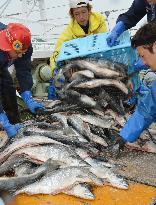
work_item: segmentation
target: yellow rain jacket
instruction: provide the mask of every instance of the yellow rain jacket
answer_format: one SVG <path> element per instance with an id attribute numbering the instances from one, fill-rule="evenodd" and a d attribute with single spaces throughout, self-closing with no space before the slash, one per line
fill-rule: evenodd
<path id="1" fill-rule="evenodd" d="M 87 36 L 93 34 L 105 32 L 107 32 L 106 22 L 105 21 L 104 16 L 99 13 L 95 12 L 92 12 L 90 16 L 89 23 L 88 34 L 86 34 L 77 22 L 76 20 L 72 19 L 70 23 L 65 29 L 61 35 L 59 37 L 56 44 L 53 54 L 50 59 L 50 64 L 53 72 L 55 68 L 55 61 L 58 56 L 60 50 L 63 43 L 70 40 L 78 38 Z"/>

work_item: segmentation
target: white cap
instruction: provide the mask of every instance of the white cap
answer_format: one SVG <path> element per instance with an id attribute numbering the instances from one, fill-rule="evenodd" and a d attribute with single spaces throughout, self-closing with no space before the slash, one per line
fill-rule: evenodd
<path id="1" fill-rule="evenodd" d="M 69 0 L 69 7 L 72 8 L 77 8 L 85 6 L 87 6 L 87 5 L 89 2 L 89 0 Z"/>

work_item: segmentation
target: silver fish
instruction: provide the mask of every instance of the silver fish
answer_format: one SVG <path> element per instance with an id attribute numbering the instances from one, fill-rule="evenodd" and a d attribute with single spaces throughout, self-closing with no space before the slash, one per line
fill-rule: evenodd
<path id="1" fill-rule="evenodd" d="M 105 67 L 111 70 L 117 71 L 118 72 L 122 74 L 120 75 L 127 76 L 128 66 L 125 65 L 120 63 L 104 59 L 99 59 L 95 58 L 97 59 L 89 58 L 91 59 L 86 59 L 90 62 L 96 63 L 96 64 L 101 67 Z"/>
<path id="2" fill-rule="evenodd" d="M 91 133 L 89 125 L 82 120 L 82 119 L 77 116 L 70 116 L 72 117 L 68 117 L 68 123 L 70 123 L 73 127 L 75 129 L 89 141 L 94 141 L 92 142 L 98 143 L 104 146 L 107 146 L 107 144 L 104 139 L 96 135 Z"/>
<path id="3" fill-rule="evenodd" d="M 105 111 L 105 115 L 111 115 L 109 116 L 113 117 L 114 121 L 116 121 L 120 126 L 124 126 L 125 122 L 126 122 L 125 118 L 122 116 L 117 114 L 117 113 L 110 109 L 108 109 Z M 126 114 L 126 118 L 128 118 L 128 114 Z"/>
<path id="4" fill-rule="evenodd" d="M 100 107 L 96 104 L 98 103 L 92 98 L 86 95 L 82 94 L 81 94 L 80 98 L 80 102 L 81 102 L 83 106 L 93 108 Z"/>
<path id="5" fill-rule="evenodd" d="M 14 191 L 28 184 L 32 183 L 40 177 L 43 176 L 46 172 L 47 168 L 46 166 L 42 166 L 38 168 L 35 173 L 32 174 L 19 177 L 1 177 L 0 180 L 0 188 L 1 190 Z"/>
<path id="6" fill-rule="evenodd" d="M 102 99 L 99 101 L 99 105 L 101 101 L 102 105 L 103 105 L 103 99 L 107 101 L 112 110 L 113 110 L 123 116 L 125 115 L 125 113 L 123 107 L 119 106 L 121 105 L 117 103 L 115 99 L 114 101 L 114 96 L 111 97 L 104 89 L 100 92 L 99 97 Z"/>
<path id="7" fill-rule="evenodd" d="M 91 109 L 91 111 L 97 115 L 102 116 L 102 117 L 106 114 L 104 112 L 97 109 Z M 108 105 L 107 101 L 106 103 L 106 107 Z"/>
<path id="8" fill-rule="evenodd" d="M 74 136 L 74 134 L 73 130 L 69 128 L 67 121 L 67 117 L 64 115 L 59 113 L 55 113 L 55 114 L 50 115 L 50 117 L 52 120 L 60 122 L 63 128 L 63 131 L 65 135 L 69 135 L 73 134 Z"/>
<path id="9" fill-rule="evenodd" d="M 92 71 L 95 75 L 96 76 L 106 78 L 116 78 L 122 75 L 119 72 L 111 70 L 103 66 L 104 67 L 101 67 L 95 63 L 86 61 L 84 60 L 77 60 L 72 63 L 68 64 L 67 64 L 63 70 L 65 73 L 68 69 L 69 70 L 76 67 L 77 69 L 82 70 L 88 70 Z"/>
<path id="10" fill-rule="evenodd" d="M 88 70 L 79 70 L 81 71 L 74 72 L 71 77 L 70 80 L 71 81 L 76 80 L 74 79 L 81 78 L 83 75 L 84 77 L 89 79 L 90 77 L 90 79 L 94 78 L 94 73 L 92 71 Z"/>
<path id="11" fill-rule="evenodd" d="M 36 145 L 45 144 L 53 143 L 57 144 L 61 144 L 61 143 L 52 139 L 42 136 L 38 136 L 40 135 L 36 136 L 27 136 L 26 138 L 26 136 L 22 138 L 19 138 L 16 140 L 3 151 L 0 155 L 0 161 L 1 163 L 7 159 L 13 152 L 24 147 L 32 146 Z"/>
<path id="12" fill-rule="evenodd" d="M 34 162 L 41 163 L 45 162 L 50 158 L 55 161 L 60 162 L 65 166 L 87 166 L 88 164 L 81 158 L 71 149 L 62 145 L 52 144 L 50 145 L 38 146 L 23 148 L 25 149 L 21 149 L 13 153 L 13 155 L 22 155 L 27 156 L 27 157 L 32 159 Z"/>
<path id="13" fill-rule="evenodd" d="M 88 184 L 78 184 L 76 185 L 70 189 L 63 192 L 63 193 L 74 196 L 89 200 L 93 200 L 95 199 L 95 195 L 91 192 L 90 187 Z"/>
<path id="14" fill-rule="evenodd" d="M 16 157 L 11 157 L 13 158 L 9 159 L 3 163 L 0 167 L 0 175 L 5 175 L 6 172 L 7 174 L 7 172 L 12 170 L 19 166 L 21 164 L 28 161 L 28 159 L 27 159 L 23 156 L 14 156 Z"/>
<path id="15" fill-rule="evenodd" d="M 96 79 L 92 80 L 82 83 L 79 84 L 74 86 L 74 87 L 79 88 L 84 88 L 89 89 L 105 86 L 113 86 L 117 88 L 123 92 L 123 93 L 128 94 L 128 90 L 124 83 L 121 82 L 121 81 L 113 79 Z"/>
<path id="16" fill-rule="evenodd" d="M 9 140 L 6 134 L 4 132 L 4 135 L 0 136 L 0 151 L 3 147 L 4 148 L 8 141 Z"/>
<path id="17" fill-rule="evenodd" d="M 17 177 L 25 175 L 33 174 L 36 170 L 38 167 L 33 164 L 32 162 L 28 161 L 25 163 L 21 164 L 17 167 L 14 168 L 15 176 Z"/>
<path id="18" fill-rule="evenodd" d="M 36 134 L 37 136 L 37 134 L 41 136 L 46 136 L 44 137 L 52 138 L 54 140 L 59 141 L 57 142 L 66 146 L 71 146 L 71 145 L 76 148 L 79 147 L 90 150 L 95 153 L 99 152 L 98 151 L 94 146 L 93 148 L 93 145 L 88 142 L 84 142 L 80 141 L 76 135 L 72 136 L 68 135 L 68 136 L 61 133 L 61 131 L 56 131 L 54 132 L 42 130 L 43 131 L 35 131 L 35 133 L 31 131 L 29 131 L 28 129 L 27 134 L 31 135 Z"/>
<path id="19" fill-rule="evenodd" d="M 80 77 L 76 79 L 69 83 L 68 83 L 64 86 L 64 90 L 68 90 L 73 87 L 79 84 L 87 81 L 89 79 L 87 79 L 83 77 L 80 78 Z"/>
<path id="20" fill-rule="evenodd" d="M 90 171 L 96 175 L 98 177 L 104 179 L 104 184 L 108 184 L 114 187 L 116 187 L 122 189 L 128 189 L 128 185 L 126 181 L 121 177 L 117 176 L 113 171 L 113 169 L 112 169 L 107 166 L 104 166 L 108 163 L 98 162 L 98 160 L 94 160 L 91 158 L 86 158 L 86 162 L 88 162 L 91 166 Z"/>
<path id="21" fill-rule="evenodd" d="M 94 157 L 93 153 L 90 153 L 85 150 L 81 149 L 82 148 L 77 148 L 75 151 L 82 159 L 92 166 L 92 165 L 97 164 L 98 166 L 99 162 L 101 166 L 107 167 L 111 168 L 115 166 L 114 165 L 108 162 L 106 159 L 102 158 L 104 160 L 99 160 L 95 158 Z"/>
<path id="22" fill-rule="evenodd" d="M 69 125 L 74 126 L 72 127 L 82 135 L 84 136 L 87 141 L 91 141 L 90 134 L 88 131 L 87 126 L 87 124 L 83 122 L 83 120 L 77 116 L 70 116 L 72 117 L 68 117 L 68 121 Z"/>
<path id="23" fill-rule="evenodd" d="M 16 192 L 16 194 L 22 193 L 33 194 L 40 194 L 38 193 L 46 194 L 50 194 L 54 195 L 65 191 L 68 190 L 78 183 L 83 183 L 85 182 L 102 186 L 102 181 L 89 171 L 88 168 L 76 167 L 69 167 L 65 168 L 55 171 L 49 173 L 45 176 L 39 181 L 27 186 Z"/>
<path id="24" fill-rule="evenodd" d="M 32 160 L 28 159 L 29 160 L 31 160 L 26 162 L 26 163 L 21 164 L 17 167 L 14 168 L 15 176 L 19 176 L 17 177 L 21 176 L 35 173 L 38 168 L 39 170 L 39 166 L 41 165 L 35 164 L 34 163 L 32 158 Z M 48 171 L 49 170 L 56 170 L 58 169 L 63 165 L 59 162 L 54 160 L 53 161 L 50 157 L 47 161 L 43 162 L 41 167 L 44 166 L 48 167 L 47 168 L 45 175 Z M 18 157 L 16 154 L 14 157 Z M 11 161 L 12 156 L 10 159 Z"/>
<path id="25" fill-rule="evenodd" d="M 78 106 L 90 108 L 100 108 L 100 107 L 94 99 L 86 95 L 82 94 L 79 93 L 79 92 L 72 90 L 68 90 L 64 92 L 64 95 L 63 100 L 66 100 L 67 102 L 77 104 Z"/>
<path id="26" fill-rule="evenodd" d="M 45 100 L 45 99 L 40 102 L 43 103 L 46 108 L 50 108 L 55 107 L 55 106 L 60 104 L 62 102 L 59 100 Z"/>
<path id="27" fill-rule="evenodd" d="M 74 142 L 79 142 L 79 138 L 78 136 L 72 128 L 69 128 L 69 133 L 67 128 L 67 131 L 62 128 L 62 127 L 58 130 L 53 131 L 49 130 L 42 129 L 35 127 L 29 127 L 25 132 L 26 135 L 40 135 L 48 137 L 53 139 L 59 142 L 62 142 L 63 144 L 67 144 L 73 141 L 73 142 L 76 141 Z"/>
<path id="28" fill-rule="evenodd" d="M 83 120 L 84 121 L 90 124 L 103 128 L 112 128 L 110 127 L 114 124 L 114 120 L 109 116 L 103 116 L 103 118 L 97 117 L 90 115 L 75 115 L 77 116 Z"/>

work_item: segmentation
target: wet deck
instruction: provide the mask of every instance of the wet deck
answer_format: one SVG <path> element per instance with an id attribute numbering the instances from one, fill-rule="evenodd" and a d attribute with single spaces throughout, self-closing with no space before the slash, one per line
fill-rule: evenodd
<path id="1" fill-rule="evenodd" d="M 38 195 L 30 196 L 23 194 L 16 196 L 12 202 L 5 205 L 156 205 L 156 188 L 151 186 L 143 185 L 145 184 L 134 183 L 130 182 L 132 183 L 129 183 L 129 189 L 127 190 L 122 190 L 118 189 L 108 186 L 98 187 L 93 189 L 93 193 L 96 195 L 96 199 L 92 201 L 88 200 L 81 199 L 76 197 L 69 196 L 64 194 L 59 194 L 55 196 L 47 195 Z M 0 137 L 2 134 L 4 132 L 0 132 Z"/>
<path id="2" fill-rule="evenodd" d="M 121 190 L 107 186 L 95 188 L 94 189 L 93 191 L 97 198 L 93 201 L 85 200 L 78 198 L 70 196 L 68 196 L 64 194 L 59 194 L 55 196 L 45 195 L 36 195 L 32 196 L 22 195 L 17 196 L 15 200 L 17 205 L 69 205 L 153 205 L 156 203 L 153 203 L 156 196 L 156 188 L 140 184 L 138 184 L 130 183 L 129 189 L 127 190 Z"/>

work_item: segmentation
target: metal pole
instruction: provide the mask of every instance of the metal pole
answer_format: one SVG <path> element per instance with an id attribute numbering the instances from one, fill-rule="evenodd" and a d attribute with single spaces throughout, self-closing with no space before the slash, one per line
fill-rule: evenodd
<path id="1" fill-rule="evenodd" d="M 46 20 L 47 19 L 46 14 L 45 1 L 43 0 L 38 0 L 39 4 L 40 16 L 41 20 Z M 44 33 L 46 30 L 46 24 L 42 23 Z"/>
<path id="2" fill-rule="evenodd" d="M 27 0 L 22 0 L 22 13 L 24 21 L 24 23 L 27 23 L 27 19 L 28 9 L 27 4 Z"/>

